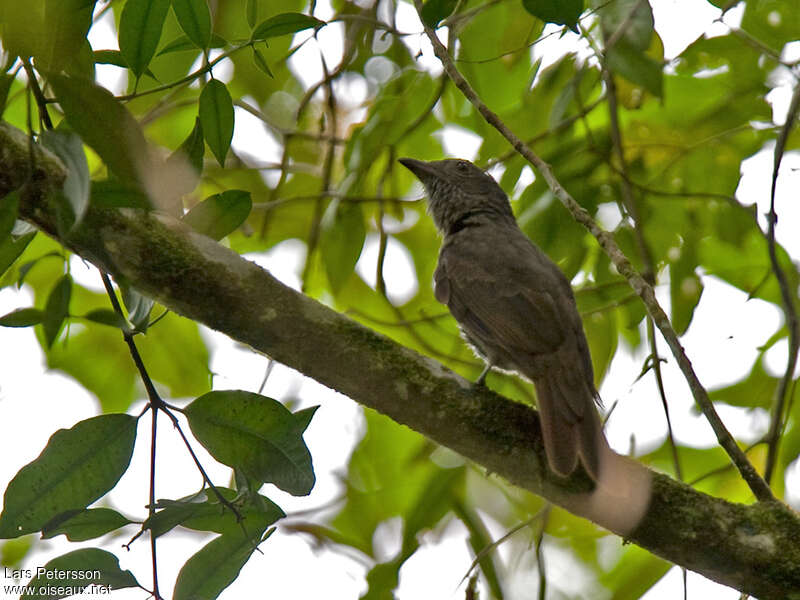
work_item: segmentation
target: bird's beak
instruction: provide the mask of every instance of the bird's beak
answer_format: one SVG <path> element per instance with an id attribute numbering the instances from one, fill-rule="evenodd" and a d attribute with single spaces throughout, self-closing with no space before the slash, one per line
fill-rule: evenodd
<path id="1" fill-rule="evenodd" d="M 436 171 L 431 165 L 431 163 L 411 158 L 400 158 L 399 162 L 407 168 L 423 182 L 431 178 L 436 176 Z"/>

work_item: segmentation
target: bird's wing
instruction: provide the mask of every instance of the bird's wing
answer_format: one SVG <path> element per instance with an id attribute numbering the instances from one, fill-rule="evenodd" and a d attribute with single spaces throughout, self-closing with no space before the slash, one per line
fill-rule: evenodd
<path id="1" fill-rule="evenodd" d="M 471 334 L 480 339 L 488 339 L 513 354 L 534 355 L 549 354 L 557 350 L 564 341 L 566 331 L 570 330 L 569 306 L 558 305 L 573 302 L 571 297 L 563 292 L 563 276 L 555 265 L 530 243 L 519 230 L 500 231 L 502 243 L 491 245 L 492 234 L 481 227 L 462 232 L 443 246 L 435 276 L 435 291 L 437 299 L 447 304 L 457 321 Z"/>

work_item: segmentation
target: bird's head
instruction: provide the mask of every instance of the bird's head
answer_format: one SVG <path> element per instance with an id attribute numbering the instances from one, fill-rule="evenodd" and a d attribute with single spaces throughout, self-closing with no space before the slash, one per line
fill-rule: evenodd
<path id="1" fill-rule="evenodd" d="M 491 176 L 469 161 L 461 159 L 449 159 L 428 162 L 409 158 L 402 158 L 398 161 L 411 171 L 423 184 L 428 195 L 429 211 L 438 229 L 446 234 L 460 219 L 473 214 L 483 214 L 500 219 L 513 219 L 513 214 L 506 194 Z"/>

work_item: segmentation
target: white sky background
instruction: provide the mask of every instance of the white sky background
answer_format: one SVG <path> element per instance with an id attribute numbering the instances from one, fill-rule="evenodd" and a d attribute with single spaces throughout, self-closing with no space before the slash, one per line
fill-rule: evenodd
<path id="1" fill-rule="evenodd" d="M 45 369 L 42 354 L 31 329 L 3 329 L 0 347 L 0 409 L 6 417 L 0 421 L 0 481 L 5 485 L 21 467 L 36 458 L 55 429 L 66 428 L 97 413 L 97 401 L 69 377 Z M 759 347 L 782 321 L 778 310 L 711 277 L 704 277 L 705 290 L 691 327 L 682 341 L 705 387 L 712 388 L 741 378 L 749 371 Z M 282 532 L 280 527 L 221 598 L 296 597 L 358 597 L 364 590 L 365 565 L 357 558 L 313 547 L 305 536 Z M 288 513 L 325 504 L 342 493 L 336 474 L 343 474 L 351 449 L 363 432 L 361 413 L 352 401 L 279 364 L 272 373 L 264 393 L 277 398 L 300 397 L 300 407 L 321 405 L 305 436 L 312 453 L 318 483 L 309 498 L 295 498 L 267 486 L 264 491 Z M 617 451 L 628 452 L 633 435 L 638 454 L 655 448 L 665 437 L 663 414 L 652 376 L 634 382 L 647 352 L 632 356 L 620 349 L 601 390 L 606 406 L 619 401 L 608 427 L 609 440 Z M 471 561 L 464 527 L 454 522 L 443 532 L 425 534 L 426 545 L 402 568 L 398 599 L 463 598 L 462 577 Z M 674 56 L 704 32 L 726 34 L 726 26 L 714 22 L 720 12 L 708 3 L 689 0 L 652 0 L 657 28 L 663 40 L 667 57 Z M 258 390 L 267 361 L 216 332 L 203 331 L 211 350 L 216 389 Z M 157 490 L 159 497 L 181 497 L 198 488 L 201 482 L 176 435 L 162 417 L 158 443 L 160 456 Z M 680 442 L 697 447 L 709 447 L 717 443 L 705 419 L 691 413 L 693 402 L 683 379 L 669 355 L 664 375 L 675 432 Z M 119 556 L 122 567 L 131 569 L 145 586 L 151 585 L 149 543 L 142 537 L 128 553 L 120 547 L 129 537 L 70 544 L 62 537 L 46 541 L 24 567 L 36 567 L 59 555 L 82 546 L 102 546 Z M 112 505 L 125 514 L 142 516 L 147 499 L 149 419 L 144 418 L 131 467 L 110 497 Z M 800 209 L 789 191 L 800 189 L 800 159 L 794 154 L 785 156 L 778 191 L 778 239 L 793 257 L 800 257 L 800 240 L 793 233 L 800 219 Z M 322 51 L 331 66 L 342 56 L 342 26 L 335 24 L 324 28 L 290 60 L 293 70 L 307 86 L 322 78 L 318 52 Z M 158 540 L 161 592 L 169 596 L 180 565 L 204 543 L 174 531 Z M 265 162 L 279 160 L 278 147 L 257 119 L 237 108 L 234 147 Z M 762 215 L 768 208 L 772 154 L 766 150 L 746 161 L 738 195 L 743 203 L 757 202 Z M 305 244 L 290 240 L 263 254 L 247 256 L 297 290 Z M 576 571 L 569 555 L 553 544 L 545 545 L 549 585 L 577 595 L 588 580 Z M 415 281 L 405 252 L 399 244 L 391 247 L 386 260 L 387 284 L 396 300 L 407 296 L 415 286 L 431 284 Z M 753 442 L 766 430 L 767 414 L 720 407 L 722 418 L 738 438 Z M 739 593 L 690 574 L 689 598 L 738 599 Z M 453 128 L 442 139 L 449 154 L 472 158 L 478 147 L 472 134 Z M 676 567 L 644 597 L 648 600 L 682 597 L 680 572 Z M 508 579 L 508 598 L 529 599 L 536 584 L 535 569 Z M 0 314 L 32 304 L 30 290 L 0 289 Z M 112 21 L 105 19 L 103 25 L 93 27 L 90 38 L 96 49 L 117 47 Z M 404 38 L 405 43 L 424 52 L 419 64 L 438 72 L 440 68 L 423 34 Z M 577 39 L 552 37 L 534 48 L 551 62 Z M 101 290 L 98 272 L 73 258 L 72 273 L 78 283 Z M 369 238 L 357 270 L 371 284 L 376 256 L 375 239 Z M 197 443 L 195 448 L 214 482 L 228 482 L 229 470 L 213 461 Z M 422 31 L 411 4 L 398 5 L 398 28 L 402 31 Z M 125 87 L 118 68 L 100 65 L 97 73 L 103 83 L 118 93 Z M 778 375 L 785 366 L 787 347 L 784 343 L 767 352 L 767 369 Z M 387 559 L 394 554 L 399 526 L 395 521 L 381 528 Z M 770 96 L 779 123 L 787 107 L 789 84 Z M 800 506 L 800 474 L 796 463 L 790 474 L 790 501 Z M 363 83 L 355 82 L 336 91 L 363 98 Z M 217 77 L 229 80 L 233 66 L 226 60 L 214 70 Z M 327 2 L 318 2 L 315 16 L 324 20 L 334 15 Z M 114 598 L 143 598 L 142 590 L 115 591 Z M 663 283 L 658 289 L 659 300 L 668 308 L 669 288 Z M 742 15 L 734 10 L 725 19 L 733 25 Z M 490 522 L 495 538 L 505 532 Z M 611 548 L 619 548 L 620 540 L 610 535 Z M 129 412 L 136 413 L 144 404 L 139 401 Z M 662 354 L 667 355 L 666 343 L 660 342 Z M 296 42 L 310 35 L 302 31 Z"/>

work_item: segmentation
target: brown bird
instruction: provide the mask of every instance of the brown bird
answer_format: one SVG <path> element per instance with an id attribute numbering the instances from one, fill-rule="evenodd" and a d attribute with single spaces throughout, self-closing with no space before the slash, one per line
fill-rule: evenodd
<path id="1" fill-rule="evenodd" d="M 427 191 L 429 211 L 443 238 L 434 279 L 435 297 L 449 308 L 467 341 L 487 364 L 477 383 L 482 384 L 489 370 L 493 368 L 520 373 L 535 383 L 545 449 L 550 468 L 562 477 L 572 473 L 580 460 L 588 474 L 596 480 L 599 474 L 601 447 L 605 442 L 595 404 L 599 399 L 594 383 L 590 353 L 569 281 L 560 270 L 518 227 L 506 194 L 493 178 L 468 161 L 456 159 L 427 162 L 403 157 L 400 162 L 419 178 Z"/>

